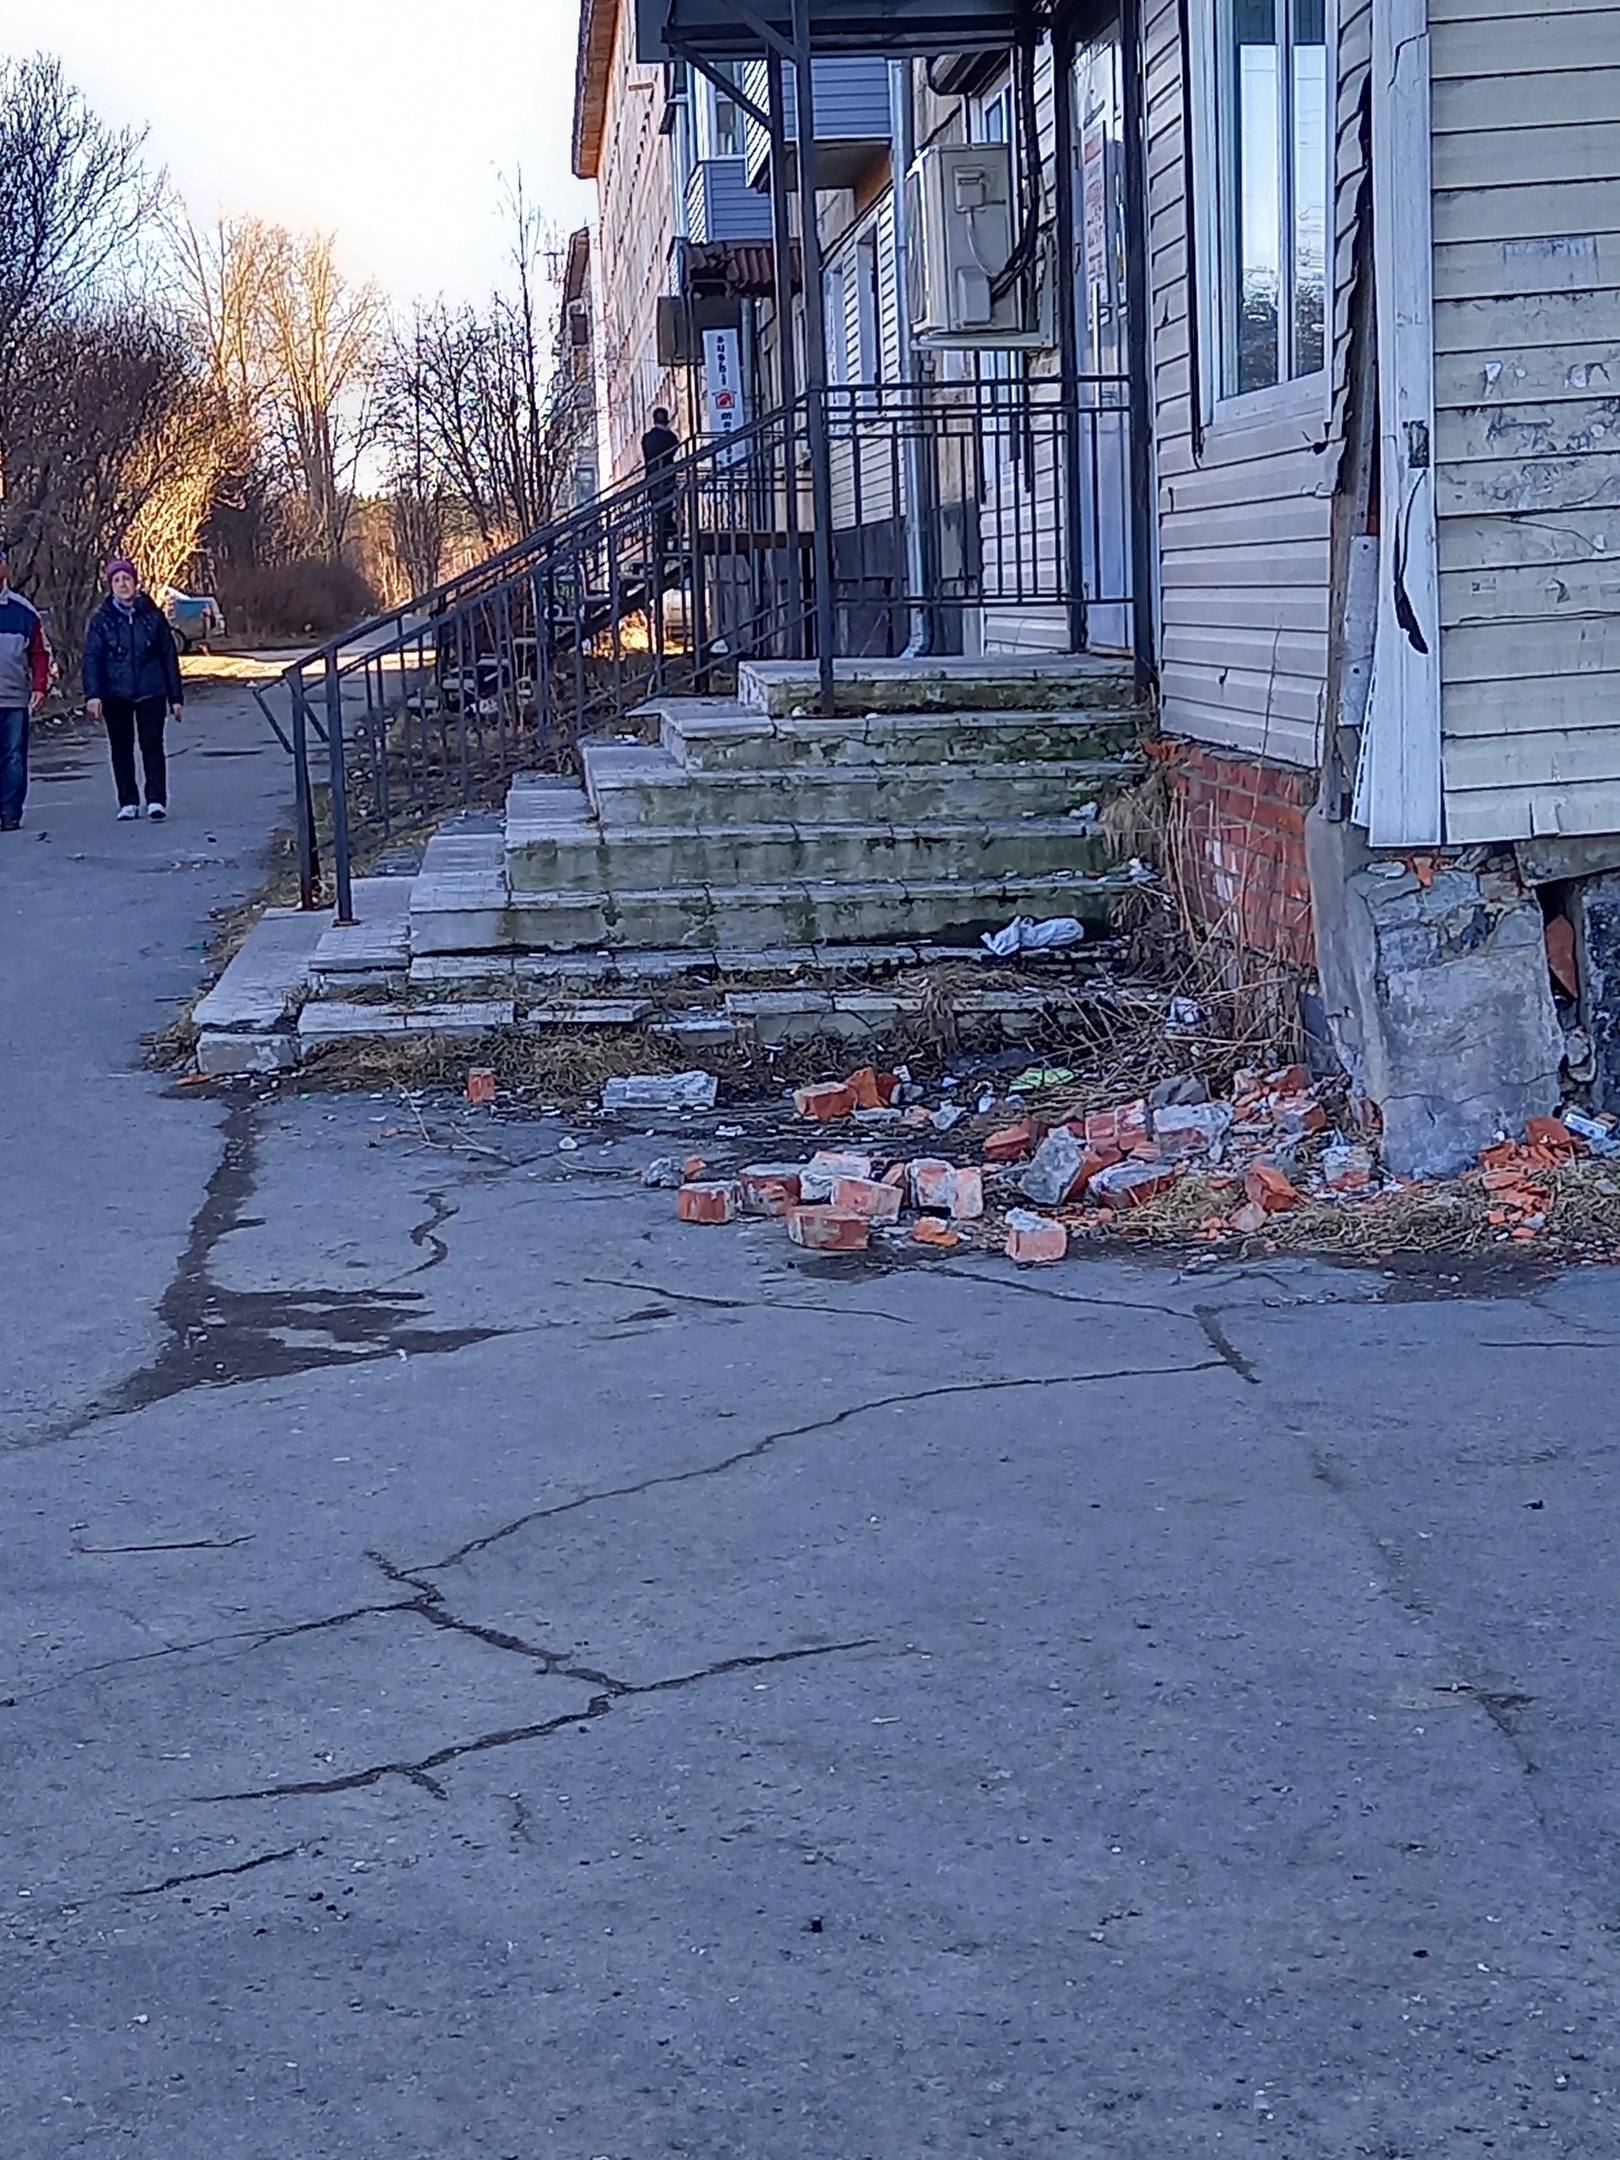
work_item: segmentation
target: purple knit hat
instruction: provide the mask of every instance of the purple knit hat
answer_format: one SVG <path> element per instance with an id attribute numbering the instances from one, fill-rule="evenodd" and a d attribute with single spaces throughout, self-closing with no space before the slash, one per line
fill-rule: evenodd
<path id="1" fill-rule="evenodd" d="M 109 585 L 114 575 L 121 572 L 137 578 L 138 574 L 135 564 L 127 555 L 117 555 L 108 560 L 104 568 L 103 577 Z"/>

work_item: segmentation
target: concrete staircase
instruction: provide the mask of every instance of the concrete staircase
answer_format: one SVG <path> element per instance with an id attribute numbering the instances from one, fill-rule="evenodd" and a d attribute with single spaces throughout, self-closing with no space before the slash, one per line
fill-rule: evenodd
<path id="1" fill-rule="evenodd" d="M 838 663 L 836 715 L 817 715 L 814 669 L 800 663 L 744 663 L 736 701 L 685 698 L 654 701 L 634 715 L 657 741 L 601 741 L 585 746 L 583 781 L 524 775 L 510 788 L 503 832 L 448 829 L 431 842 L 410 896 L 411 956 L 769 948 L 963 936 L 1016 915 L 1072 914 L 1101 923 L 1122 883 L 1096 820 L 1107 795 L 1137 773 L 1140 715 L 1126 663 L 1082 657 Z"/>

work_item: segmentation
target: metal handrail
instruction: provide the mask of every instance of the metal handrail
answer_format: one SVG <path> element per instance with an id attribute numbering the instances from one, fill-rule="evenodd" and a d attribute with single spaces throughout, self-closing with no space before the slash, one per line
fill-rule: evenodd
<path id="1" fill-rule="evenodd" d="M 808 394 L 681 454 L 667 469 L 627 480 L 485 561 L 301 655 L 282 672 L 291 725 L 284 731 L 260 698 L 296 764 L 301 903 L 313 907 L 318 871 L 310 732 L 325 745 L 338 921 L 352 920 L 351 820 L 367 820 L 386 836 L 402 816 L 420 820 L 529 764 L 571 760 L 586 736 L 623 720 L 652 695 L 709 692 L 745 657 L 810 658 L 828 622 L 835 655 L 914 650 L 919 621 L 937 649 L 959 649 L 967 611 L 1061 610 L 1064 627 L 1108 609 L 1122 623 L 1130 614 L 1125 379 L 1093 375 L 1067 400 L 1054 380 L 841 384 L 819 394 L 814 430 Z M 827 445 L 830 593 L 818 596 L 810 472 L 812 434 Z"/>

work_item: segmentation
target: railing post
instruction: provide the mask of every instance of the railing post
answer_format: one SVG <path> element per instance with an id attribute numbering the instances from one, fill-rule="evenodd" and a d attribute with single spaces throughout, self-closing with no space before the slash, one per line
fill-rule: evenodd
<path id="1" fill-rule="evenodd" d="M 341 687 L 336 653 L 328 652 L 325 664 L 325 683 L 336 896 L 335 922 L 346 925 L 354 922 L 350 868 L 347 793 Z"/>
<path id="2" fill-rule="evenodd" d="M 316 848 L 308 757 L 308 737 L 306 703 L 302 669 L 291 670 L 288 679 L 291 692 L 291 720 L 295 789 L 295 817 L 299 871 L 300 909 L 311 912 L 315 908 Z"/>
<path id="3" fill-rule="evenodd" d="M 803 572 L 799 524 L 798 481 L 792 415 L 797 402 L 792 300 L 791 231 L 783 64 L 774 48 L 767 56 L 768 103 L 770 139 L 774 290 L 778 337 L 778 404 L 783 413 L 782 475 L 789 625 L 783 655 L 807 657 L 807 622 L 804 605 Z"/>
<path id="4" fill-rule="evenodd" d="M 1123 208 L 1125 222 L 1126 310 L 1130 470 L 1133 657 L 1136 687 L 1143 694 L 1151 687 L 1155 672 L 1155 611 L 1153 586 L 1156 555 L 1152 379 L 1147 262 L 1149 227 L 1146 165 L 1143 0 L 1121 0 L 1119 36 L 1122 92 Z"/>
<path id="5" fill-rule="evenodd" d="M 1070 648 L 1077 653 L 1086 649 L 1088 635 L 1079 400 L 1079 362 L 1075 300 L 1077 285 L 1073 109 L 1075 40 L 1072 28 L 1066 25 L 1052 31 L 1054 90 L 1054 157 L 1056 192 L 1056 240 L 1058 264 L 1054 287 L 1060 366 L 1064 476 L 1064 560 Z"/>
<path id="6" fill-rule="evenodd" d="M 816 203 L 813 64 L 806 0 L 792 0 L 792 28 L 796 90 L 796 121 L 802 279 L 805 308 L 807 428 L 812 477 L 815 604 L 820 710 L 830 715 L 835 709 L 833 550 L 830 451 L 826 394 L 827 376 L 822 266 Z"/>

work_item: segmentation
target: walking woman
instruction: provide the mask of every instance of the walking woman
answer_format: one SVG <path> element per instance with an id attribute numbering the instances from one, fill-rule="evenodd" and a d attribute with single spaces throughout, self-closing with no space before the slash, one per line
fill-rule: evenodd
<path id="1" fill-rule="evenodd" d="M 158 821 L 168 816 L 164 735 L 166 714 L 183 719 L 183 691 L 175 642 L 168 623 L 151 598 L 141 591 L 135 566 L 128 557 L 114 557 L 105 567 L 109 596 L 92 619 L 86 638 L 82 669 L 87 714 L 106 723 L 121 821 L 139 818 L 141 797 L 136 771 L 136 745 L 138 739 L 148 817 Z"/>

